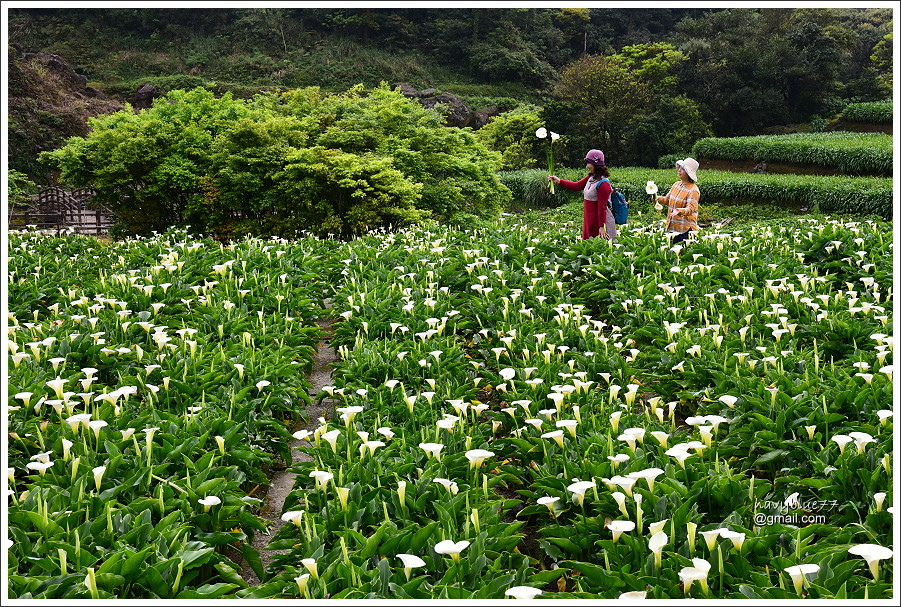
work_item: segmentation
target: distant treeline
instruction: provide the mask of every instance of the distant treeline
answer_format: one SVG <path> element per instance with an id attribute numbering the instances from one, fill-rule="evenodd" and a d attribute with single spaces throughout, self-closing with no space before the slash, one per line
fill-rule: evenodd
<path id="1" fill-rule="evenodd" d="M 507 113 L 482 135 L 491 149 L 502 152 L 506 169 L 528 168 L 543 156 L 532 134 L 540 124 L 562 135 L 556 155 L 561 165 L 578 166 L 587 148 L 602 148 L 614 166 L 657 166 L 661 156 L 687 154 L 698 139 L 823 129 L 849 105 L 888 99 L 892 89 L 892 10 L 887 8 L 704 9 L 542 8 L 366 8 L 324 8 L 47 8 L 11 9 L 8 13 L 9 40 L 26 53 L 54 52 L 88 79 L 87 85 L 121 102 L 130 102 L 141 85 L 152 84 L 162 93 L 199 87 L 248 99 L 258 93 L 318 87 L 324 92 L 341 93 L 359 85 L 371 91 L 382 83 L 408 82 L 418 89 L 433 88 L 460 96 L 473 109 Z M 45 108 L 18 90 L 40 90 L 41 65 L 26 73 L 11 62 L 10 73 L 28 75 L 29 87 L 12 76 L 10 100 L 12 167 L 40 178 L 30 150 L 49 149 L 42 142 L 59 141 L 67 119 L 52 112 L 83 107 L 78 94 Z M 60 99 L 68 92 L 50 88 L 33 96 Z"/>
<path id="2" fill-rule="evenodd" d="M 463 92 L 484 84 L 538 101 L 552 95 L 562 69 L 585 55 L 611 55 L 629 45 L 668 42 L 688 57 L 676 74 L 678 90 L 698 103 L 702 117 L 718 136 L 757 134 L 769 126 L 806 122 L 814 115 L 832 116 L 850 102 L 877 101 L 891 96 L 891 9 L 821 8 L 635 9 L 613 8 L 361 8 L 177 9 L 166 8 L 10 9 L 8 38 L 29 51 L 44 50 L 57 53 L 100 84 L 134 83 L 155 69 L 250 85 L 295 87 L 313 85 L 338 92 L 358 83 L 374 87 L 382 80 L 418 78 L 418 84 L 448 87 L 457 82 Z M 159 59 L 160 54 L 172 56 L 170 63 Z M 157 54 L 156 64 L 143 54 Z"/>

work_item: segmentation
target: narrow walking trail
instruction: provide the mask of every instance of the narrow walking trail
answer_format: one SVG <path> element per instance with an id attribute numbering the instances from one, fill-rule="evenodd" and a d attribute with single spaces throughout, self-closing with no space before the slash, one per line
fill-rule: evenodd
<path id="1" fill-rule="evenodd" d="M 291 471 L 293 465 L 303 461 L 310 461 L 310 456 L 295 449 L 307 441 L 294 440 L 290 443 L 292 448 L 292 462 L 283 470 L 275 471 L 263 496 L 263 505 L 258 515 L 267 522 L 268 533 L 256 533 L 253 539 L 253 547 L 258 551 L 265 571 L 276 555 L 289 551 L 266 550 L 267 546 L 285 523 L 281 519 L 284 503 L 289 493 L 293 490 L 296 474 Z M 313 358 L 313 368 L 308 379 L 312 385 L 309 392 L 310 397 L 314 398 L 322 389 L 331 382 L 332 364 L 339 358 L 330 344 L 330 328 L 333 320 L 326 317 L 317 321 L 325 334 Z M 312 431 L 319 425 L 318 418 L 325 415 L 335 407 L 335 400 L 326 397 L 319 403 L 314 402 L 308 407 L 306 419 L 297 426 L 294 431 L 305 429 Z M 250 566 L 246 562 L 240 574 L 250 586 L 259 586 L 262 582 Z"/>

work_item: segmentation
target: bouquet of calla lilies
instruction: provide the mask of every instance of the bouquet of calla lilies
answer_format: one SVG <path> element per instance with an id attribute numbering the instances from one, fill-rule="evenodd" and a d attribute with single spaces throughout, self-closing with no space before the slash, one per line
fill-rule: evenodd
<path id="1" fill-rule="evenodd" d="M 548 139 L 546 151 L 546 157 L 549 174 L 554 175 L 554 165 L 555 167 L 553 148 L 553 142 L 559 139 L 560 135 L 552 131 L 548 131 L 544 126 L 535 131 L 536 137 L 540 139 Z M 554 185 L 553 181 L 548 181 L 550 194 L 554 194 Z"/>

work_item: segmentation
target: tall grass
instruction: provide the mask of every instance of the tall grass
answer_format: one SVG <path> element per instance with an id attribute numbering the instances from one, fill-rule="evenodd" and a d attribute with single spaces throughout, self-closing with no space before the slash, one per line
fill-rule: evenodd
<path id="1" fill-rule="evenodd" d="M 890 99 L 885 101 L 877 102 L 856 103 L 846 106 L 842 113 L 842 118 L 847 121 L 854 122 L 882 124 L 891 124 L 893 120 L 893 103 Z"/>
<path id="2" fill-rule="evenodd" d="M 548 186 L 548 171 L 540 169 L 525 169 L 517 171 L 503 171 L 498 174 L 501 182 L 510 189 L 513 195 L 513 209 L 540 209 L 557 207 L 573 200 L 576 194 L 560 187 L 555 187 L 552 195 Z M 560 169 L 556 174 L 562 178 L 574 181 L 580 179 L 585 174 L 573 169 Z"/>

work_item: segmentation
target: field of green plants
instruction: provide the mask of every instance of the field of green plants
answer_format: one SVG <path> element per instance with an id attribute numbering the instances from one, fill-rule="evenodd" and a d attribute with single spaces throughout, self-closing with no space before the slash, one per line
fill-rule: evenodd
<path id="1" fill-rule="evenodd" d="M 892 227 L 884 222 L 803 218 L 703 232 L 687 246 L 669 246 L 656 218 L 635 217 L 615 241 L 579 240 L 577 226 L 555 214 L 533 221 L 507 215 L 496 227 L 460 230 L 434 226 L 371 234 L 351 241 L 246 239 L 228 245 L 175 232 L 118 242 L 24 232 L 9 234 L 8 321 L 8 591 L 11 598 L 415 598 L 792 598 L 892 598 L 893 322 Z M 293 465 L 297 481 L 281 515 L 286 522 L 267 548 L 279 552 L 266 570 L 250 540 L 265 529 L 254 493 L 272 467 L 291 461 L 289 442 L 297 438 L 312 461 Z M 319 420 L 305 419 L 310 361 L 324 334 L 315 321 L 334 318 L 332 343 L 340 353 L 331 384 L 313 398 L 337 398 L 337 408 Z M 239 575 L 244 562 L 253 567 L 262 585 L 251 586 Z"/>
<path id="2" fill-rule="evenodd" d="M 692 152 L 695 157 L 730 160 L 746 160 L 817 165 L 834 169 L 849 175 L 875 175 L 888 176 L 892 174 L 893 150 L 893 139 L 891 135 L 879 133 L 862 133 L 838 131 L 822 133 L 797 133 L 785 135 L 761 135 L 742 137 L 701 139 L 694 145 Z"/>
<path id="3" fill-rule="evenodd" d="M 846 106 L 842 113 L 842 118 L 846 120 L 854 122 L 891 124 L 893 119 L 893 103 L 890 101 L 874 102 L 856 103 Z"/>

